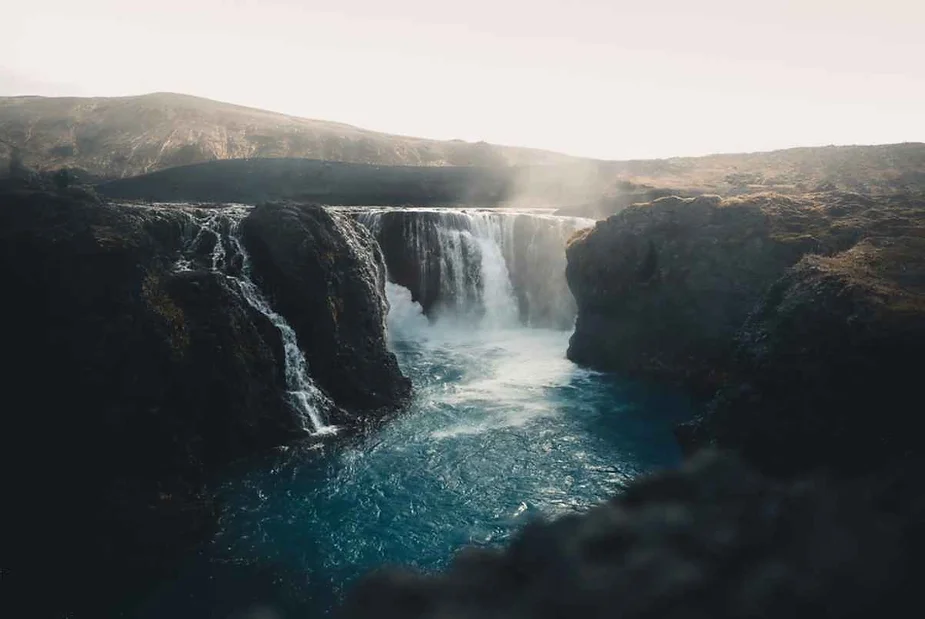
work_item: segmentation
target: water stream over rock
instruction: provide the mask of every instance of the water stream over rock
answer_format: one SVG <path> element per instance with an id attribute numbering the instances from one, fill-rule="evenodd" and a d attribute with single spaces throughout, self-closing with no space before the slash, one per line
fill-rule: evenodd
<path id="1" fill-rule="evenodd" d="M 248 207 L 229 206 L 190 215 L 195 233 L 187 246 L 186 255 L 174 266 L 179 271 L 191 269 L 197 253 L 201 253 L 203 243 L 212 243 L 211 257 L 211 270 L 224 276 L 228 285 L 233 286 L 249 305 L 268 318 L 279 331 L 282 339 L 284 352 L 284 370 L 289 401 L 302 419 L 305 430 L 312 434 L 328 434 L 336 432 L 336 427 L 326 423 L 324 411 L 332 408 L 333 403 L 315 384 L 310 375 L 308 364 L 300 347 L 294 330 L 282 315 L 275 311 L 253 278 L 251 260 L 241 240 L 239 225 L 249 211 Z"/>

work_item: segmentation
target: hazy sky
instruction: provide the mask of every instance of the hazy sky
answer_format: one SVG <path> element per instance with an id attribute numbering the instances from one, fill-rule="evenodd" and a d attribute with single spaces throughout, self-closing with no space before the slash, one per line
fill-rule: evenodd
<path id="1" fill-rule="evenodd" d="M 0 56 L 0 94 L 123 95 L 159 91 L 182 92 L 314 118 L 341 121 L 380 131 L 445 139 L 456 138 L 546 148 L 575 154 L 608 158 L 635 158 L 762 150 L 798 145 L 925 141 L 925 3 L 921 0 L 636 0 L 462 0 L 156 0 L 12 0 L 4 4 Z"/>

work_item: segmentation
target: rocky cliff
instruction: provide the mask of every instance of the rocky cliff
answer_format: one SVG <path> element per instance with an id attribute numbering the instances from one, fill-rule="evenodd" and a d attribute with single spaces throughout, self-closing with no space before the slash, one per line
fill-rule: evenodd
<path id="1" fill-rule="evenodd" d="M 638 374 L 683 383 L 707 396 L 722 384 L 735 361 L 736 335 L 770 286 L 807 253 L 832 254 L 848 249 L 866 237 L 896 237 L 923 220 L 923 200 L 912 196 L 877 198 L 833 192 L 796 197 L 767 194 L 728 199 L 707 196 L 690 199 L 666 198 L 627 209 L 573 239 L 568 248 L 567 278 L 578 303 L 578 317 L 568 354 L 575 361 L 598 368 Z"/>
<path id="2" fill-rule="evenodd" d="M 279 327 L 244 294 L 241 255 L 232 253 L 230 238 L 209 225 L 222 210 L 119 207 L 100 203 L 90 195 L 20 191 L 0 195 L 0 276 L 4 289 L 4 409 L 2 435 L 5 522 L 2 535 L 5 602 L 34 616 L 104 616 L 120 602 L 116 593 L 128 594 L 173 570 L 179 558 L 207 535 L 216 514 L 207 482 L 232 460 L 306 437 L 306 423 L 288 392 L 288 355 Z M 365 259 L 355 244 L 370 244 L 362 233 L 312 208 L 255 211 L 252 231 L 255 259 L 267 284 L 306 286 L 296 296 L 279 295 L 280 310 L 294 317 L 303 351 L 318 363 L 319 379 L 337 409 L 348 410 L 334 421 L 358 424 L 372 415 L 364 410 L 395 408 L 408 393 L 408 383 L 382 344 L 384 336 L 381 277 L 357 278 Z M 299 251 L 292 233 L 312 233 L 312 249 Z M 324 335 L 311 324 L 315 320 L 333 333 Z M 303 227 L 285 232 L 293 219 Z"/>

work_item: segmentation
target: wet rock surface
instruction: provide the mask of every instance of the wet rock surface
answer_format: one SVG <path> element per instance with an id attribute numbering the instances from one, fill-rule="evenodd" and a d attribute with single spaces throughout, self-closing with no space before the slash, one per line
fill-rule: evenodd
<path id="1" fill-rule="evenodd" d="M 321 207 L 289 204 L 268 204 L 256 207 L 242 223 L 243 239 L 252 257 L 256 275 L 279 312 L 288 317 L 297 334 L 316 382 L 341 406 L 348 409 L 394 409 L 407 400 L 411 390 L 410 382 L 402 375 L 395 356 L 387 349 L 384 324 L 388 308 L 384 297 L 385 269 L 381 253 L 371 235 L 361 226 L 348 217 L 331 213 Z"/>

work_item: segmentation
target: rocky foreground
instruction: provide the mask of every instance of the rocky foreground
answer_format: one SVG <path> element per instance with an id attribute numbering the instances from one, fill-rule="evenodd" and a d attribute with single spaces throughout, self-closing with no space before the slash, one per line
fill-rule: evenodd
<path id="1" fill-rule="evenodd" d="M 831 192 L 792 197 L 777 196 L 666 198 L 631 207 L 573 238 L 568 248 L 568 279 L 580 309 L 568 356 L 593 367 L 684 384 L 708 401 L 703 415 L 678 429 L 678 437 L 693 459 L 682 469 L 635 481 L 619 498 L 586 514 L 527 528 L 507 550 L 463 552 L 445 573 L 432 576 L 389 570 L 368 577 L 347 600 L 342 616 L 354 619 L 370 617 L 655 617 L 878 617 L 920 611 L 917 574 L 925 536 L 925 494 L 920 487 L 925 453 L 917 431 L 925 331 L 925 198 L 913 195 L 874 197 Z M 718 455 L 707 448 L 718 447 L 735 455 Z"/>
<path id="2" fill-rule="evenodd" d="M 107 205 L 78 190 L 66 193 L 20 190 L 0 194 L 0 277 L 4 290 L 4 413 L 2 423 L 4 522 L 2 534 L 4 607 L 22 610 L 6 616 L 108 616 L 120 599 L 173 572 L 179 558 L 208 536 L 217 515 L 208 480 L 234 460 L 307 437 L 306 424 L 288 397 L 281 331 L 243 297 L 232 276 L 243 267 L 229 246 L 216 248 L 217 236 L 201 226 L 211 213 L 206 209 L 142 208 Z M 411 389 L 385 345 L 382 261 L 365 229 L 346 218 L 335 218 L 321 208 L 265 205 L 255 210 L 240 223 L 257 279 L 283 316 L 299 316 L 291 322 L 321 390 L 327 395 L 329 420 L 348 427 L 363 424 L 404 403 Z M 225 272 L 212 266 L 227 251 Z"/>

